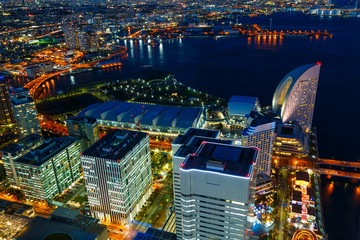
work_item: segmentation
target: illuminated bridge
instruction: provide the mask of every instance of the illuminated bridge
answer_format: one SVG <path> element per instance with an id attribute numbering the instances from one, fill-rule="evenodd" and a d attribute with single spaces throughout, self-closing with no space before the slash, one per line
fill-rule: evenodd
<path id="1" fill-rule="evenodd" d="M 273 165 L 277 167 L 277 166 L 281 166 L 292 167 L 297 169 L 301 169 L 305 170 L 310 168 L 311 169 L 316 169 L 321 174 L 326 175 L 343 177 L 355 179 L 360 179 L 360 162 L 355 162 L 343 161 L 328 159 L 322 159 L 302 158 L 279 156 L 275 156 L 273 160 Z"/>
<path id="2" fill-rule="evenodd" d="M 72 64 L 72 67 L 67 69 L 63 70 L 53 73 L 47 74 L 35 79 L 24 86 L 25 88 L 29 89 L 31 97 L 36 100 L 38 97 L 36 94 L 37 90 L 47 81 L 54 77 L 66 72 L 73 70 L 76 70 L 84 68 L 94 67 L 94 66 L 102 61 L 110 59 L 114 57 L 121 56 L 123 56 L 127 54 L 127 48 L 122 46 L 116 45 L 117 46 L 112 46 L 118 49 L 111 54 L 110 54 L 106 57 L 92 62 L 88 64 Z"/>
<path id="3" fill-rule="evenodd" d="M 359 179 L 360 179 L 360 163 L 358 162 L 354 162 L 342 161 L 327 159 L 319 159 L 318 162 L 318 169 L 319 173 L 327 175 L 337 176 L 350 178 Z"/>

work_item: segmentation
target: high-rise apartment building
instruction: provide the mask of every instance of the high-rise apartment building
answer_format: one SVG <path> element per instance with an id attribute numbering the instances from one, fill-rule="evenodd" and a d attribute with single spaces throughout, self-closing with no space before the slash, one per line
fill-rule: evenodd
<path id="1" fill-rule="evenodd" d="M 255 189 L 256 173 L 256 160 L 258 152 L 258 148 L 246 148 L 227 144 L 211 143 L 204 142 L 197 151 L 197 152 L 188 156 L 180 167 L 180 182 L 182 214 L 182 237 L 179 239 L 231 239 L 235 240 L 251 238 Z"/>
<path id="2" fill-rule="evenodd" d="M 0 150 L 1 159 L 3 163 L 6 174 L 6 177 L 9 183 L 14 186 L 19 186 L 19 183 L 14 164 L 15 160 L 21 157 L 31 150 L 32 149 L 37 147 L 42 144 L 43 140 L 41 136 L 39 135 L 32 134 L 22 139 L 15 144 L 10 144 L 4 148 Z"/>
<path id="3" fill-rule="evenodd" d="M 81 159 L 86 186 L 88 196 L 91 215 L 104 221 L 111 222 L 125 223 L 130 220 L 133 220 L 135 216 L 152 192 L 152 178 L 149 137 L 146 133 L 136 131 L 120 130 L 113 130 L 82 153 Z"/>
<path id="4" fill-rule="evenodd" d="M 29 97 L 25 97 L 23 96 L 18 98 L 12 96 L 11 102 L 12 104 L 13 112 L 15 120 L 17 127 L 18 133 L 20 137 L 21 138 L 25 137 L 31 134 L 37 134 L 41 135 L 41 129 L 39 121 L 38 115 L 35 104 L 35 101 Z"/>
<path id="5" fill-rule="evenodd" d="M 195 153 L 200 146 L 202 142 L 206 141 L 209 142 L 215 142 L 227 144 L 232 144 L 232 141 L 228 140 L 219 140 L 220 132 L 221 131 L 207 130 L 208 129 L 189 128 L 184 135 L 180 135 L 172 142 L 172 146 L 173 158 L 172 156 L 173 164 L 173 178 L 174 200 L 176 223 L 176 230 L 177 236 L 180 240 L 182 236 L 182 225 L 181 202 L 180 179 L 180 166 L 184 161 L 187 155 Z"/>
<path id="6" fill-rule="evenodd" d="M 11 106 L 11 103 L 9 91 L 9 82 L 2 76 L 0 76 L 0 124 L 3 125 L 7 125 L 11 124 L 15 122 Z"/>
<path id="7" fill-rule="evenodd" d="M 251 112 L 248 120 L 249 126 L 243 130 L 241 140 L 241 145 L 247 147 L 253 146 L 259 148 L 259 151 L 257 161 L 257 165 L 258 173 L 265 173 L 270 175 L 271 169 L 272 154 L 274 145 L 275 138 L 275 134 L 276 122 L 260 113 L 256 112 Z"/>
<path id="8" fill-rule="evenodd" d="M 284 77 L 278 86 L 274 94 L 272 102 L 272 108 L 274 113 L 279 115 L 283 123 L 292 123 L 296 122 L 301 125 L 305 132 L 309 132 L 311 128 L 314 110 L 318 82 L 321 64 L 317 63 L 318 64 L 308 64 L 295 69 Z"/>
<path id="9" fill-rule="evenodd" d="M 97 121 L 95 118 L 84 116 L 79 116 L 77 117 L 72 117 L 66 120 L 67 127 L 69 135 L 70 136 L 78 137 L 81 138 L 82 151 L 83 151 L 99 140 L 99 131 Z"/>
<path id="10" fill-rule="evenodd" d="M 80 177 L 80 170 L 81 166 L 80 161 L 80 144 L 77 138 L 69 137 L 63 137 L 61 138 L 52 138 L 44 141 L 44 143 L 23 156 L 17 159 L 14 164 L 19 183 L 19 187 L 23 190 L 27 199 L 41 201 L 48 201 L 65 190 Z"/>
<path id="11" fill-rule="evenodd" d="M 69 49 L 73 49 L 77 48 L 77 42 L 75 28 L 74 23 L 71 21 L 64 21 L 62 24 L 62 31 L 63 29 L 66 45 L 66 47 Z"/>

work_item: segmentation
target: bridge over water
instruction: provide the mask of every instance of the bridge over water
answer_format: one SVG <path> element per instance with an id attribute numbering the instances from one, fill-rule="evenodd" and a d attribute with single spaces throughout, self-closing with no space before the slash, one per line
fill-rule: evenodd
<path id="1" fill-rule="evenodd" d="M 360 162 L 339 161 L 339 160 L 317 158 L 299 158 L 293 157 L 275 156 L 272 163 L 276 166 L 286 166 L 306 170 L 310 168 L 315 169 L 321 174 L 326 175 L 334 176 L 343 177 L 354 179 L 360 179 Z"/>

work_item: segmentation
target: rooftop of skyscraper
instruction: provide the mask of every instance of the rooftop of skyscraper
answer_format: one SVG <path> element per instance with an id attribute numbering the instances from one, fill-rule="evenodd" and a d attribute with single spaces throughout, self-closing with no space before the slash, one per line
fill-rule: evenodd
<path id="1" fill-rule="evenodd" d="M 98 224 L 99 220 L 94 218 L 81 215 L 79 211 L 59 207 L 51 214 L 49 218 L 46 218 L 38 216 L 32 219 L 30 223 L 15 236 L 15 239 L 24 240 L 53 239 L 59 239 L 86 240 L 93 240 L 98 239 L 105 240 L 108 236 L 106 226 Z"/>
<path id="2" fill-rule="evenodd" d="M 76 116 L 69 118 L 65 121 L 80 122 L 86 121 L 87 124 L 93 124 L 97 121 L 96 118 L 91 117 L 87 116 Z"/>
<path id="3" fill-rule="evenodd" d="M 265 130 L 269 130 L 267 129 L 271 128 L 275 129 L 276 125 L 276 120 L 261 113 L 254 111 L 252 111 L 249 116 L 250 125 L 246 128 L 243 130 L 242 135 L 245 136 L 252 134 L 255 132 L 259 132 Z M 270 125 L 266 127 L 266 126 L 264 125 L 272 123 Z M 263 125 L 263 129 L 259 127 Z"/>
<path id="4" fill-rule="evenodd" d="M 213 138 L 206 137 L 200 136 L 192 136 L 188 143 L 185 145 L 180 147 L 180 149 L 175 153 L 175 156 L 184 157 L 185 157 L 189 154 L 195 153 L 199 148 L 203 142 L 221 143 L 224 144 L 232 144 L 232 140 L 225 140 Z"/>
<path id="5" fill-rule="evenodd" d="M 42 136 L 35 134 L 31 134 L 23 138 L 16 143 L 10 144 L 7 146 L 1 149 L 0 152 L 8 153 L 13 154 L 19 151 L 21 151 L 29 148 L 34 146 L 42 141 Z"/>
<path id="6" fill-rule="evenodd" d="M 221 132 L 217 130 L 213 130 L 194 128 L 189 128 L 186 132 L 186 133 L 182 135 L 178 135 L 178 137 L 171 143 L 174 144 L 185 145 L 195 136 L 213 138 L 217 138 L 220 133 Z"/>
<path id="7" fill-rule="evenodd" d="M 115 129 L 110 132 L 83 152 L 83 155 L 105 158 L 116 160 L 120 160 L 137 144 L 144 138 L 148 135 L 142 132 L 136 131 L 132 131 L 120 129 Z"/>
<path id="8" fill-rule="evenodd" d="M 45 140 L 43 144 L 27 153 L 22 157 L 16 160 L 17 163 L 27 164 L 30 165 L 39 166 L 46 162 L 47 161 L 67 147 L 74 143 L 77 139 L 73 137 L 62 137 L 60 138 L 53 138 Z"/>
<path id="9" fill-rule="evenodd" d="M 256 148 L 246 148 L 232 145 L 228 145 L 216 143 L 212 143 L 204 142 L 196 153 L 189 155 L 180 167 L 185 170 L 195 169 L 216 172 L 245 177 L 250 177 L 253 165 L 254 165 L 257 157 L 258 149 Z"/>

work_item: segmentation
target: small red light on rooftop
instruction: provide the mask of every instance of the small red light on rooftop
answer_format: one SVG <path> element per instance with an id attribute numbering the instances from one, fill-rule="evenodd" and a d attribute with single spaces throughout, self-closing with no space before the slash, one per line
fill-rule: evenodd
<path id="1" fill-rule="evenodd" d="M 316 64 L 321 66 L 322 64 L 322 63 L 318 61 Z"/>

